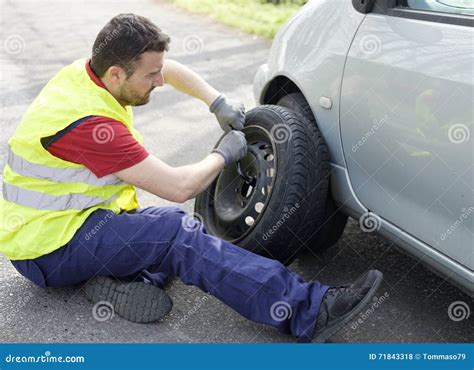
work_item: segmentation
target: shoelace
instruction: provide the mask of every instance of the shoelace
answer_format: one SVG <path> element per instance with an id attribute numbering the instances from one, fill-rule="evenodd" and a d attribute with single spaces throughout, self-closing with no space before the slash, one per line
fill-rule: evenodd
<path id="1" fill-rule="evenodd" d="M 344 286 L 340 286 L 330 287 L 327 292 L 326 294 L 328 295 L 332 295 L 332 296 L 336 294 L 336 293 L 343 292 L 347 292 L 351 290 L 350 287 L 351 286 L 345 285 Z"/>

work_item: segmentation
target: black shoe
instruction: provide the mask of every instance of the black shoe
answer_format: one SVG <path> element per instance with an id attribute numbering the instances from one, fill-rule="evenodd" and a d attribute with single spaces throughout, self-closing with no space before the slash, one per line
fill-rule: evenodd
<path id="1" fill-rule="evenodd" d="M 123 282 L 107 277 L 96 277 L 87 282 L 85 289 L 86 296 L 92 303 L 97 304 L 101 302 L 111 310 L 120 316 L 130 321 L 140 323 L 148 323 L 156 321 L 160 319 L 170 312 L 173 305 L 172 300 L 165 291 L 153 285 L 142 282 Z M 97 308 L 97 315 L 100 308 Z"/>
<path id="2" fill-rule="evenodd" d="M 382 280 L 383 276 L 382 272 L 375 270 L 370 270 L 362 274 L 351 286 L 333 287 L 329 288 L 324 297 L 320 307 L 317 320 L 317 324 L 314 335 L 313 342 L 320 343 L 324 342 L 344 326 L 349 321 L 362 311 L 362 310 L 372 299 Z"/>

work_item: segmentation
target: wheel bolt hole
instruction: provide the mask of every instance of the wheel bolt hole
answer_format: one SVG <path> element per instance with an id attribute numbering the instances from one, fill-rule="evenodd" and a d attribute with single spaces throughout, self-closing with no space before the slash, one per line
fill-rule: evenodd
<path id="1" fill-rule="evenodd" d="M 250 185 L 246 183 L 244 183 L 241 189 L 240 195 L 245 198 L 249 198 L 253 191 L 253 187 Z"/>
<path id="2" fill-rule="evenodd" d="M 269 177 L 274 177 L 275 173 L 275 169 L 274 168 L 270 168 L 266 170 L 266 176 Z"/>
<path id="3" fill-rule="evenodd" d="M 264 195 L 266 195 L 270 194 L 271 190 L 271 186 L 265 186 L 261 188 L 261 193 Z"/>

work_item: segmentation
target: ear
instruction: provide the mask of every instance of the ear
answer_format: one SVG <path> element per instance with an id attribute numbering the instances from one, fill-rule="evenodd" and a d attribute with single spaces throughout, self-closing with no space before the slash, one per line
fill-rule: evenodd
<path id="1" fill-rule="evenodd" d="M 109 68 L 106 73 L 109 77 L 109 81 L 114 84 L 121 85 L 126 78 L 126 74 L 124 69 L 119 66 L 114 65 L 110 67 Z"/>

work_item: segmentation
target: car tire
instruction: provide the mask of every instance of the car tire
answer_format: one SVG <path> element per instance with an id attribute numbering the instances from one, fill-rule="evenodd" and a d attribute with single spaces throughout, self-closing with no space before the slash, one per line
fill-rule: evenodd
<path id="1" fill-rule="evenodd" d="M 244 172 L 255 180 L 251 195 L 247 198 L 241 188 L 246 183 L 238 173 L 237 163 L 227 166 L 207 189 L 196 197 L 195 206 L 195 216 L 203 222 L 206 232 L 231 242 L 260 255 L 278 260 L 285 264 L 291 263 L 300 251 L 306 247 L 306 239 L 311 236 L 313 230 L 307 229 L 309 219 L 312 226 L 319 227 L 324 221 L 329 178 L 328 151 L 323 138 L 316 126 L 312 125 L 300 114 L 284 107 L 272 105 L 264 105 L 255 108 L 246 113 L 244 132 L 248 141 L 249 153 L 240 162 Z M 248 225 L 248 216 L 254 220 Z M 240 213 L 242 206 L 245 212 Z M 240 200 L 244 206 L 239 205 Z"/>
<path id="2" fill-rule="evenodd" d="M 344 231 L 348 218 L 346 215 L 339 211 L 329 191 L 326 203 L 324 221 L 317 229 L 313 229 L 313 233 L 307 241 L 306 245 L 310 246 L 312 251 L 316 252 L 324 250 L 337 243 Z M 285 96 L 278 101 L 277 105 L 290 109 L 304 116 L 306 119 L 312 126 L 317 127 L 317 123 L 309 105 L 302 93 L 292 93 Z"/>

